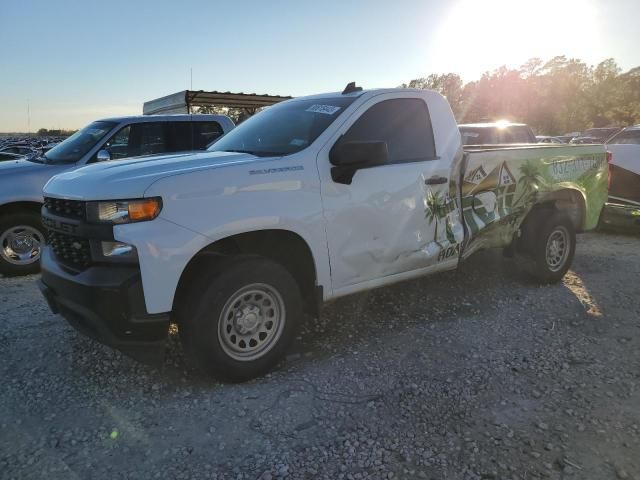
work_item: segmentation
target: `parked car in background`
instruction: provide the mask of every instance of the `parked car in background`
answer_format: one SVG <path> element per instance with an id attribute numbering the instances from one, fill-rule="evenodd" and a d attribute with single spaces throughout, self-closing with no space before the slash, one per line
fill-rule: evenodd
<path id="1" fill-rule="evenodd" d="M 46 143 L 39 147 L 39 149 L 41 153 L 45 153 L 47 152 L 59 144 L 61 142 L 56 142 L 54 143 Z"/>
<path id="2" fill-rule="evenodd" d="M 19 160 L 24 158 L 24 155 L 16 154 L 14 153 L 0 152 L 0 162 L 14 160 Z"/>
<path id="3" fill-rule="evenodd" d="M 605 226 L 628 227 L 640 227 L 640 125 L 626 128 L 609 139 L 605 145 L 606 149 L 612 154 L 610 175 L 609 196 L 600 223 Z"/>
<path id="4" fill-rule="evenodd" d="M 555 137 L 563 143 L 569 143 L 574 137 L 575 136 L 564 134 L 566 135 L 557 136 Z"/>
<path id="5" fill-rule="evenodd" d="M 0 152 L 4 149 L 9 149 L 15 153 L 23 153 L 30 154 L 29 151 L 37 152 L 41 152 L 46 145 L 54 145 L 62 141 L 66 138 L 60 135 L 0 135 Z"/>
<path id="6" fill-rule="evenodd" d="M 609 127 L 605 128 L 594 128 L 586 130 L 582 135 L 576 137 L 571 140 L 570 143 L 577 144 L 602 144 L 606 142 L 609 138 L 617 133 L 621 130 L 619 127 Z"/>
<path id="7" fill-rule="evenodd" d="M 96 121 L 87 126 L 46 152 L 23 160 L 0 162 L 0 273 L 16 275 L 36 272 L 39 267 L 40 250 L 45 240 L 45 231 L 41 223 L 42 187 L 54 175 L 93 163 L 130 157 L 146 156 L 171 152 L 184 152 L 206 149 L 209 144 L 233 128 L 234 124 L 228 117 L 219 115 L 168 115 L 164 116 L 136 116 L 112 118 Z"/>
<path id="8" fill-rule="evenodd" d="M 394 89 L 363 91 L 351 84 L 342 92 L 298 98 L 273 105 L 239 125 L 205 152 L 185 156 L 167 154 L 152 162 L 142 159 L 93 165 L 52 178 L 44 188 L 45 204 L 42 213 L 52 238 L 43 251 L 41 288 L 54 313 L 62 313 L 76 328 L 136 357 L 149 359 L 164 353 L 170 322 L 176 322 L 187 356 L 208 373 L 237 381 L 263 374 L 283 357 L 305 310 L 316 315 L 323 302 L 427 274 L 450 270 L 477 250 L 496 247 L 517 258 L 532 278 L 543 283 L 559 282 L 571 265 L 575 249 L 575 232 L 594 229 L 607 196 L 607 164 L 604 146 L 516 145 L 463 148 L 456 120 L 445 98 L 432 90 Z"/>
<path id="9" fill-rule="evenodd" d="M 565 143 L 560 138 L 552 136 L 536 136 L 537 143 L 559 144 Z"/>
<path id="10" fill-rule="evenodd" d="M 0 147 L 0 153 L 10 153 L 19 155 L 23 156 L 32 155 L 38 153 L 38 151 L 30 146 L 16 145 L 8 145 L 6 146 Z"/>
<path id="11" fill-rule="evenodd" d="M 529 126 L 525 124 L 505 122 L 494 122 L 490 123 L 462 124 L 458 126 L 462 136 L 463 145 L 487 145 L 516 144 L 537 143 L 535 135 L 533 131 Z"/>

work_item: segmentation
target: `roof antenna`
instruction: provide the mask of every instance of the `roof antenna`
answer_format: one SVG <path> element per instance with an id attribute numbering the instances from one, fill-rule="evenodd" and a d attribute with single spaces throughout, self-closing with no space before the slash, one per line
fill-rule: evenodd
<path id="1" fill-rule="evenodd" d="M 355 82 L 349 82 L 345 88 L 342 93 L 343 95 L 361 91 L 363 90 L 362 87 L 358 87 Z"/>

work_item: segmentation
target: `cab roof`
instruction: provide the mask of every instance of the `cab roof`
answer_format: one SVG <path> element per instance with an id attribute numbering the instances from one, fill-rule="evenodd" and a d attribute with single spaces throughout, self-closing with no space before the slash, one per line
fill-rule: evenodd
<path id="1" fill-rule="evenodd" d="M 115 117 L 103 118 L 96 121 L 101 121 L 119 123 L 147 123 L 154 122 L 177 121 L 212 121 L 229 120 L 228 116 L 222 115 L 200 114 L 172 114 L 168 115 L 139 115 Z"/>
<path id="2" fill-rule="evenodd" d="M 413 93 L 432 94 L 435 92 L 429 89 L 401 88 L 376 88 L 372 89 L 366 89 L 355 91 L 348 93 L 344 93 L 340 91 L 297 97 L 287 101 L 290 102 L 300 100 L 319 100 L 329 98 L 333 98 L 344 97 L 349 98 L 368 97 L 388 93 L 404 93 L 409 92 Z"/>

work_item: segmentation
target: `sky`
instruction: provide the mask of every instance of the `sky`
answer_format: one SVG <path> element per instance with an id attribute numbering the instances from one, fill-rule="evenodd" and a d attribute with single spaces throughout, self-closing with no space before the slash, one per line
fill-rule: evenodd
<path id="1" fill-rule="evenodd" d="M 563 54 L 594 64 L 612 56 L 624 71 L 640 65 L 640 0 L 464 0 L 272 1 L 136 0 L 98 2 L 83 0 L 5 0 L 0 7 L 0 132 L 36 130 L 40 128 L 78 128 L 98 118 L 142 113 L 142 102 L 189 88 L 193 69 L 193 89 L 288 95 L 296 96 L 340 90 L 351 80 L 366 88 L 393 87 L 433 73 L 457 72 L 466 81 L 478 79 L 482 73 L 504 65 L 516 68 L 535 55 L 544 59 Z"/>

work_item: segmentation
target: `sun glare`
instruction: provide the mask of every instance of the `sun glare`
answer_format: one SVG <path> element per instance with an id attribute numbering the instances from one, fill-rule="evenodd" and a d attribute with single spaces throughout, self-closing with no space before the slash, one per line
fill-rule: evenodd
<path id="1" fill-rule="evenodd" d="M 539 57 L 546 59 L 559 55 L 582 57 L 597 56 L 601 48 L 599 31 L 597 7 L 593 0 L 539 0 L 535 2 L 516 0 L 461 0 L 452 3 L 437 35 L 433 51 L 437 70 L 460 72 L 468 80 L 477 77 L 478 73 L 503 65 L 518 67 L 531 57 Z"/>
<path id="2" fill-rule="evenodd" d="M 588 315 L 596 317 L 602 317 L 602 312 L 600 307 L 584 284 L 580 276 L 578 276 L 574 271 L 569 271 L 563 279 L 563 283 L 575 296 L 585 309 Z"/>

